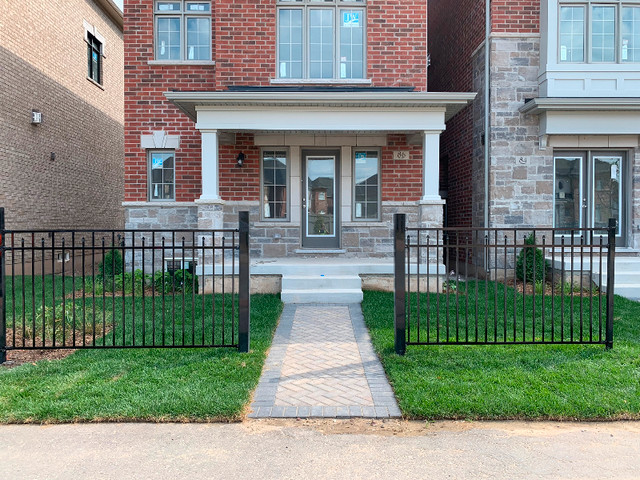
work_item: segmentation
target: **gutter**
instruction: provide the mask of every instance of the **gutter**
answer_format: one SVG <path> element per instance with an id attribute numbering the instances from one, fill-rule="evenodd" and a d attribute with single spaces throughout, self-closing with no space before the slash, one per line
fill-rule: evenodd
<path id="1" fill-rule="evenodd" d="M 484 173 L 484 228 L 490 228 L 489 203 L 489 195 L 490 151 L 491 126 L 490 123 L 491 116 L 490 107 L 490 81 L 491 77 L 490 72 L 490 45 L 491 23 L 491 0 L 485 0 L 485 68 L 484 103 L 485 114 L 484 125 L 485 142 L 484 143 L 484 162 L 485 166 Z"/>
<path id="2" fill-rule="evenodd" d="M 111 0 L 94 0 L 94 1 L 116 25 L 120 31 L 123 31 L 124 23 L 123 17 L 123 13 L 117 5 Z"/>

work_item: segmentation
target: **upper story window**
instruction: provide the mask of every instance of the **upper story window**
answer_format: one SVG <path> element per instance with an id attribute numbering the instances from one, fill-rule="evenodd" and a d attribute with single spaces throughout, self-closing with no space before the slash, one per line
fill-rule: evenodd
<path id="1" fill-rule="evenodd" d="M 278 77 L 282 79 L 363 79 L 365 74 L 365 5 L 367 0 L 277 0 L 278 12 L 277 48 L 278 52 Z"/>
<path id="2" fill-rule="evenodd" d="M 102 84 L 102 43 L 93 35 L 87 32 L 88 69 L 88 73 L 87 74 L 88 78 L 99 84 Z"/>
<path id="3" fill-rule="evenodd" d="M 181 0 L 179 1 L 155 1 L 155 59 L 162 61 L 211 61 L 211 2 L 204 2 Z"/>
<path id="4" fill-rule="evenodd" d="M 560 5 L 559 30 L 559 58 L 561 63 L 623 63 L 640 62 L 640 4 L 636 2 L 588 2 L 564 3 Z"/>

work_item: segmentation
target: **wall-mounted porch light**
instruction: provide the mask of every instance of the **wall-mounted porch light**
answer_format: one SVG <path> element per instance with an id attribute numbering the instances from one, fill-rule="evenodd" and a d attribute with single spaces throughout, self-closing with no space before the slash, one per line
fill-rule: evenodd
<path id="1" fill-rule="evenodd" d="M 245 159 L 245 154 L 241 152 L 240 152 L 236 158 L 237 164 L 238 167 L 242 167 L 244 163 Z"/>

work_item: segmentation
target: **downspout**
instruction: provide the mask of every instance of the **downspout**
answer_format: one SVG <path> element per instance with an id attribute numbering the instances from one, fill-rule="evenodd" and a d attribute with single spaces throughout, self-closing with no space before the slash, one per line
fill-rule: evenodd
<path id="1" fill-rule="evenodd" d="M 490 146 L 491 130 L 490 119 L 491 121 L 490 102 L 490 53 L 491 15 L 491 0 L 485 0 L 485 68 L 484 91 L 484 111 L 485 115 L 484 124 L 484 194 L 484 228 L 490 228 L 489 217 L 489 183 L 490 161 Z"/>

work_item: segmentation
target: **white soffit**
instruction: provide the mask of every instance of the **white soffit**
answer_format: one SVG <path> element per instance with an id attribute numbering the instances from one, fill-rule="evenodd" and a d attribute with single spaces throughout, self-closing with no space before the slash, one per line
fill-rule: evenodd
<path id="1" fill-rule="evenodd" d="M 538 98 L 531 100 L 519 108 L 521 112 L 527 114 L 536 114 L 540 116 L 540 135 L 640 135 L 640 98 Z"/>
<path id="2" fill-rule="evenodd" d="M 363 132 L 445 130 L 444 122 L 468 105 L 475 97 L 474 93 L 388 92 L 363 91 L 359 92 L 168 92 L 164 95 L 197 123 L 196 128 L 243 131 L 346 131 Z"/>

